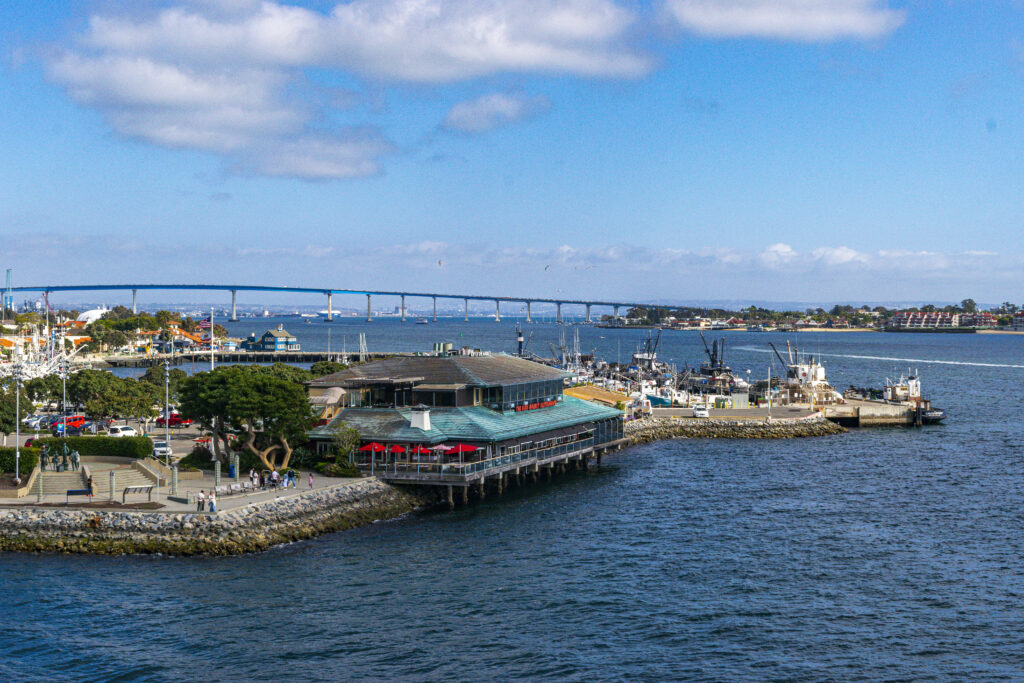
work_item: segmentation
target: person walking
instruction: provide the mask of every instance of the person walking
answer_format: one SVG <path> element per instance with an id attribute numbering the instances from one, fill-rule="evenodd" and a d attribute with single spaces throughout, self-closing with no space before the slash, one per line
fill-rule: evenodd
<path id="1" fill-rule="evenodd" d="M 314 487 L 314 483 L 313 476 L 312 472 L 310 472 L 308 478 L 308 482 L 309 488 L 311 491 Z"/>
<path id="2" fill-rule="evenodd" d="M 211 490 L 208 498 L 209 510 L 210 513 L 216 513 L 216 504 L 217 502 L 215 493 Z"/>
<path id="3" fill-rule="evenodd" d="M 197 496 L 197 511 L 202 512 L 205 506 L 205 493 L 201 489 Z"/>

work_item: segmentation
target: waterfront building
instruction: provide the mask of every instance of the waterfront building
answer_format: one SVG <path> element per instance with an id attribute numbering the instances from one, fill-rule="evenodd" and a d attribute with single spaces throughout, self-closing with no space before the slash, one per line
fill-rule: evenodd
<path id="1" fill-rule="evenodd" d="M 465 486 L 505 472 L 536 471 L 537 467 L 573 459 L 579 460 L 621 445 L 623 437 L 623 411 L 564 395 L 563 371 L 510 355 L 466 355 L 395 357 L 361 365 L 307 382 L 312 404 L 340 404 L 329 423 L 311 429 L 309 436 L 320 452 L 331 449 L 334 429 L 342 422 L 358 430 L 363 444 L 354 462 L 391 481 L 443 484 Z"/>
<path id="2" fill-rule="evenodd" d="M 894 313 L 887 326 L 891 329 L 918 329 L 981 328 L 994 327 L 998 324 L 996 316 L 988 312 L 964 313 L 955 313 L 939 311 L 905 312 Z"/>
<path id="3" fill-rule="evenodd" d="M 1012 317 L 1010 325 L 1010 329 L 1016 331 L 1024 331 L 1024 311 L 1018 311 Z"/>
<path id="4" fill-rule="evenodd" d="M 299 351 L 301 348 L 297 338 L 289 333 L 283 328 L 283 324 L 279 324 L 275 329 L 268 330 L 263 336 L 257 339 L 254 332 L 242 345 L 245 350 L 260 351 Z"/>

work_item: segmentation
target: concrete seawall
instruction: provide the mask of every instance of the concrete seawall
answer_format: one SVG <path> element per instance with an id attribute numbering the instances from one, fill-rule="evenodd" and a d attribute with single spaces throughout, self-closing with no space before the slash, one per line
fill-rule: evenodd
<path id="1" fill-rule="evenodd" d="M 680 418 L 653 418 L 627 423 L 624 433 L 632 446 L 664 439 L 685 438 L 771 439 L 784 439 L 831 435 L 845 433 L 846 429 L 821 417 L 815 417 L 810 419 L 766 421 Z"/>
<path id="2" fill-rule="evenodd" d="M 261 551 L 278 544 L 295 541 L 395 517 L 437 502 L 436 492 L 397 488 L 373 479 L 365 479 L 290 497 L 257 503 L 218 514 L 146 512 L 108 510 L 22 507 L 0 510 L 0 551 L 42 551 L 103 554 L 158 553 L 177 555 L 227 555 Z"/>

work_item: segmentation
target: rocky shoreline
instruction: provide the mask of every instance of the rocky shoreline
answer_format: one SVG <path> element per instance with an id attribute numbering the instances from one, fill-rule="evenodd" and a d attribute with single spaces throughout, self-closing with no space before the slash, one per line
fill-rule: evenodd
<path id="1" fill-rule="evenodd" d="M 824 418 L 818 417 L 812 419 L 767 421 L 678 418 L 650 418 L 627 423 L 624 434 L 631 446 L 665 439 L 690 438 L 765 439 L 785 439 L 833 435 L 847 432 L 845 428 Z"/>
<path id="2" fill-rule="evenodd" d="M 394 487 L 371 477 L 289 497 L 260 502 L 216 514 L 13 506 L 0 511 L 0 551 L 47 552 L 104 554 L 233 555 L 263 551 L 274 546 L 365 525 L 377 520 L 390 519 L 440 502 L 440 489 Z M 654 418 L 626 424 L 625 435 L 631 445 L 676 438 L 699 438 L 776 439 L 832 435 L 847 431 L 842 427 L 822 418 L 772 421 Z"/>
<path id="3" fill-rule="evenodd" d="M 357 482 L 335 486 L 297 496 L 258 503 L 213 515 L 201 513 L 127 512 L 114 510 L 62 509 L 23 507 L 0 510 L 0 551 L 16 551 L 106 554 L 231 555 L 263 551 L 275 545 L 307 539 L 323 534 L 352 528 L 383 519 L 390 519 L 437 502 L 437 492 L 396 488 L 374 479 L 364 479 Z"/>

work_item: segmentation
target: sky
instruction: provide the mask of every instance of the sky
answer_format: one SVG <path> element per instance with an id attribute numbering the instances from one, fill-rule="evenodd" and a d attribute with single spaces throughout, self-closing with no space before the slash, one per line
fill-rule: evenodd
<path id="1" fill-rule="evenodd" d="M 1017 0 L 327 0 L 105 0 L 76 2 L 13 0 L 0 4 L 0 266 L 13 269 L 15 285 L 165 282 L 256 284 L 617 300 L 896 301 L 1024 301 L 1024 2 Z"/>

